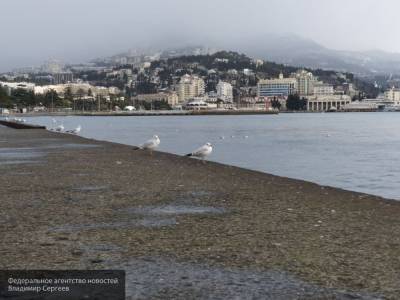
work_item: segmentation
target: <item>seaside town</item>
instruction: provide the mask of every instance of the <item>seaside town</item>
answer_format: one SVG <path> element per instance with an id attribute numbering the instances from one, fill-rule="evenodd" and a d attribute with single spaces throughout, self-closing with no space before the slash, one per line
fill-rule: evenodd
<path id="1" fill-rule="evenodd" d="M 400 300 L 400 295 L 400 83 L 400 41 L 395 39 L 400 2 L 393 0 L 267 0 L 233 1 L 133 0 L 3 0 L 1 4 L 0 93 L 0 299 L 21 300 L 173 300 L 248 300 Z"/>
<path id="2" fill-rule="evenodd" d="M 258 59 L 253 59 L 235 52 L 218 51 L 202 47 L 193 48 L 170 51 L 161 51 L 148 55 L 133 50 L 128 53 L 100 59 L 84 64 L 65 64 L 56 60 L 49 60 L 40 67 L 22 68 L 6 73 L 0 74 L 0 109 L 3 114 L 18 112 L 93 112 L 97 111 L 130 112 L 148 110 L 236 110 L 324 112 L 345 111 L 400 111 L 400 89 L 390 86 L 385 87 L 359 78 L 351 73 L 316 69 L 298 68 Z"/>

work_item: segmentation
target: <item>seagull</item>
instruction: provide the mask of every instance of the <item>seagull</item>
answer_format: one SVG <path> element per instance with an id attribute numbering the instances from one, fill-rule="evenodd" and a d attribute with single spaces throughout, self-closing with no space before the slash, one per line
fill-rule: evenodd
<path id="1" fill-rule="evenodd" d="M 66 133 L 74 134 L 78 134 L 81 130 L 81 125 L 77 125 L 79 126 L 74 129 L 66 131 Z"/>
<path id="2" fill-rule="evenodd" d="M 55 128 L 55 131 L 60 132 L 64 131 L 64 127 L 63 124 L 61 124 Z"/>
<path id="3" fill-rule="evenodd" d="M 156 135 L 153 136 L 153 137 L 145 142 L 139 146 L 139 149 L 148 150 L 150 150 L 151 155 L 152 153 L 152 151 L 156 149 L 160 144 L 160 140 L 158 136 Z"/>
<path id="4" fill-rule="evenodd" d="M 206 143 L 206 144 L 197 149 L 191 153 L 190 153 L 185 156 L 190 156 L 202 158 L 203 162 L 205 158 L 206 157 L 211 154 L 213 149 L 211 143 Z"/>

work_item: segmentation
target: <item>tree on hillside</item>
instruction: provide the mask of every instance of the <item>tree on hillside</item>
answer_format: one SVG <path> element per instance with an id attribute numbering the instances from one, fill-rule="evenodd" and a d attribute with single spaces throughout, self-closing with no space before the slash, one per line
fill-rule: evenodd
<path id="1" fill-rule="evenodd" d="M 3 108 L 10 108 L 14 105 L 13 104 L 10 97 L 7 93 L 5 89 L 3 89 L 0 85 L 0 107 Z"/>

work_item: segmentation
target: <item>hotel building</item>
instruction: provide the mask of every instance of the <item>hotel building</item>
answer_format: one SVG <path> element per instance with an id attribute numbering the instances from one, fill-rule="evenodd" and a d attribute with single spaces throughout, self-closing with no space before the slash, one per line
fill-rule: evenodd
<path id="1" fill-rule="evenodd" d="M 204 95 L 205 91 L 205 84 L 203 79 L 197 76 L 185 74 L 181 78 L 179 83 L 177 87 L 178 97 L 180 103 L 184 102 L 195 97 Z"/>
<path id="2" fill-rule="evenodd" d="M 257 87 L 257 93 L 258 97 L 286 97 L 297 92 L 297 82 L 296 78 L 284 78 L 282 72 L 277 79 L 260 80 Z"/>

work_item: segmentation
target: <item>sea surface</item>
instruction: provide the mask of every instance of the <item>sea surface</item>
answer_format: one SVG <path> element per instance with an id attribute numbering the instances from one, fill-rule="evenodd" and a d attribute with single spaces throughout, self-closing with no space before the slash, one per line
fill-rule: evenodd
<path id="1" fill-rule="evenodd" d="M 80 117 L 76 116 L 56 117 L 68 130 L 82 124 L 81 136 L 132 145 L 139 145 L 156 133 L 162 141 L 159 150 L 184 155 L 207 142 L 213 143 L 214 150 L 209 160 L 288 177 L 296 178 L 336 187 L 373 194 L 400 200 L 400 113 L 381 112 L 383 113 L 302 113 L 296 114 L 284 113 L 277 115 L 202 116 L 130 116 Z M 45 125 L 49 128 L 55 127 L 51 117 L 26 117 L 28 123 Z"/>

